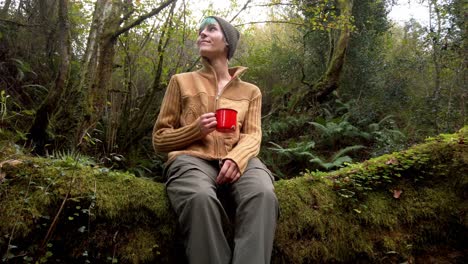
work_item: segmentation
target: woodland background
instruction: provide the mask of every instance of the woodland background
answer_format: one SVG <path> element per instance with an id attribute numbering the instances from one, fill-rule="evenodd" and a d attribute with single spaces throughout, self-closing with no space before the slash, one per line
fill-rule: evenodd
<path id="1" fill-rule="evenodd" d="M 195 1 L 135 1 L 5 0 L 0 7 L 0 85 L 1 95 L 0 130 L 13 132 L 15 140 L 39 155 L 84 154 L 109 167 L 132 171 L 139 176 L 159 178 L 165 154 L 154 152 L 151 145 L 151 133 L 168 80 L 173 74 L 197 69 L 199 60 L 195 45 L 198 24 L 205 15 L 214 14 L 225 17 L 238 27 L 242 34 L 242 40 L 231 65 L 244 65 L 250 68 L 242 78 L 258 85 L 263 91 L 263 146 L 261 156 L 279 178 L 291 177 L 305 170 L 331 170 L 353 161 L 359 161 L 404 148 L 429 136 L 445 132 L 454 132 L 467 123 L 466 51 L 467 43 L 466 3 L 460 0 L 427 0 L 429 25 L 423 26 L 413 19 L 402 26 L 390 22 L 386 15 L 394 1 L 331 1 L 230 1 L 230 8 L 218 10 L 214 5 L 205 10 L 197 10 Z M 245 23 L 238 16 L 253 7 L 264 7 L 268 12 L 268 20 Z"/>
<path id="2" fill-rule="evenodd" d="M 263 145 L 260 155 L 278 180 L 275 186 L 282 210 L 276 234 L 272 263 L 466 263 L 468 219 L 468 153 L 466 145 L 467 131 L 467 2 L 462 0 L 417 0 L 429 6 L 427 26 L 411 20 L 402 26 L 391 22 L 387 16 L 394 0 L 327 0 L 281 1 L 255 0 L 229 1 L 230 7 L 199 9 L 196 1 L 110 0 L 2 0 L 0 7 L 0 261 L 14 263 L 173 263 L 183 255 L 173 215 L 165 195 L 162 174 L 166 154 L 153 152 L 151 134 L 169 78 L 174 74 L 198 69 L 200 65 L 195 43 L 198 25 L 204 16 L 212 14 L 224 17 L 238 27 L 242 34 L 240 44 L 231 65 L 243 65 L 250 68 L 242 78 L 259 86 L 263 94 Z M 244 14 L 259 9 L 268 10 L 266 15 L 246 20 Z"/>

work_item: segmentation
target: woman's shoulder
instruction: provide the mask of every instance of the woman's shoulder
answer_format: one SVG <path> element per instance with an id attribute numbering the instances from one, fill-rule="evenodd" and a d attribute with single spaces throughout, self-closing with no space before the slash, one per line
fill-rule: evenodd
<path id="1" fill-rule="evenodd" d="M 256 90 L 260 90 L 259 87 L 255 84 L 248 81 L 246 81 L 239 79 L 239 85 L 241 85 L 241 86 L 246 88 L 247 89 Z"/>
<path id="2" fill-rule="evenodd" d="M 239 88 L 240 86 L 242 90 L 247 92 L 252 96 L 250 97 L 254 97 L 261 94 L 261 91 L 259 87 L 253 83 L 246 81 L 244 81 L 239 78 L 238 82 Z"/>
<path id="3" fill-rule="evenodd" d="M 184 73 L 179 73 L 172 75 L 171 79 L 172 81 L 176 81 L 178 83 L 185 83 L 183 82 L 191 81 L 195 78 L 197 78 L 197 73 L 195 72 L 182 72 Z"/>
<path id="4" fill-rule="evenodd" d="M 184 73 L 179 73 L 172 75 L 172 78 L 175 79 L 186 78 L 192 76 L 193 72 L 182 72 Z"/>

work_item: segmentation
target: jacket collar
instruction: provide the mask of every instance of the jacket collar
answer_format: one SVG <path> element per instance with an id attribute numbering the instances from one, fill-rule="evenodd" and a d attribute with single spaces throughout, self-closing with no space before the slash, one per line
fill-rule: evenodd
<path id="1" fill-rule="evenodd" d="M 216 73 L 214 69 L 211 65 L 206 59 L 202 57 L 201 59 L 202 65 L 203 66 L 198 72 L 205 77 L 209 79 L 213 78 L 217 79 Z M 231 74 L 232 79 L 239 79 L 240 81 L 240 76 L 245 73 L 245 71 L 249 68 L 242 66 L 236 66 L 238 67 L 233 67 L 228 69 L 230 76 Z"/>

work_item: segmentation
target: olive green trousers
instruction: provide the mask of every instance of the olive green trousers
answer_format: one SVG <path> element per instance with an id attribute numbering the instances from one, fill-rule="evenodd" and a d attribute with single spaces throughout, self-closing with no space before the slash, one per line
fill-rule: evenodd
<path id="1" fill-rule="evenodd" d="M 178 217 L 178 221 L 183 237 L 188 262 L 192 264 L 250 264 L 270 263 L 277 218 L 279 213 L 278 201 L 274 192 L 273 179 L 272 174 L 258 158 L 251 159 L 244 173 L 236 183 L 218 186 L 215 181 L 220 169 L 217 161 L 210 161 L 187 155 L 180 155 L 166 168 L 165 173 L 167 178 L 166 189 L 170 202 Z M 219 199 L 218 195 L 231 197 L 234 205 L 234 232 L 232 244 L 232 250 L 222 225 L 230 221 L 225 209 Z"/>

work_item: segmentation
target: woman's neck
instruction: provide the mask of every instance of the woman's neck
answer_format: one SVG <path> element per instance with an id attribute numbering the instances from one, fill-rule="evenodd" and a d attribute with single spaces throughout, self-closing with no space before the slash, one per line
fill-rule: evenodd
<path id="1" fill-rule="evenodd" d="M 218 80 L 218 82 L 223 82 L 227 81 L 231 79 L 231 77 L 228 70 L 228 66 L 227 59 L 215 59 L 209 61 L 215 72 Z"/>

